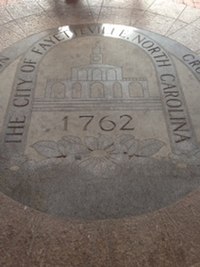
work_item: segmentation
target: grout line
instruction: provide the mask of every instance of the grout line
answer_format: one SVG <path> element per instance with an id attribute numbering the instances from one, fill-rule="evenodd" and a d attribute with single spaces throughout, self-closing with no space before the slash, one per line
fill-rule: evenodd
<path id="1" fill-rule="evenodd" d="M 26 36 L 26 32 L 24 30 L 19 24 L 17 21 L 18 20 L 14 18 L 10 12 L 8 8 L 7 10 L 7 6 L 5 9 L 11 17 L 12 19 L 12 20 L 0 26 L 2 26 L 7 27 L 5 25 L 12 22 L 17 24 L 17 26 L 21 29 L 25 36 L 22 37 L 24 38 Z M 21 34 L 18 36 L 22 36 Z M 14 31 L 13 31 L 13 32 L 17 33 Z"/>
<path id="2" fill-rule="evenodd" d="M 14 19 L 13 22 L 15 22 L 20 29 L 21 29 L 25 36 L 24 37 L 28 36 L 27 35 L 25 31 L 21 26 L 18 21 L 18 19 Z"/>
<path id="3" fill-rule="evenodd" d="M 138 23 L 138 20 L 139 22 L 141 18 L 137 18 L 133 24 L 130 24 L 132 26 Z M 143 10 L 142 15 L 146 14 L 145 13 L 145 11 L 143 9 L 142 12 Z M 131 20 L 133 16 L 133 12 L 131 15 Z M 134 10 L 133 8 L 132 13 Z M 131 21 L 129 22 L 131 23 Z"/>
<path id="4" fill-rule="evenodd" d="M 86 0 L 87 4 L 88 7 L 87 7 L 89 11 L 92 16 L 94 23 L 96 23 L 96 21 L 93 14 L 91 7 L 91 6 L 88 1 L 89 0 Z"/>
<path id="5" fill-rule="evenodd" d="M 185 10 L 187 8 L 186 4 L 184 8 L 174 21 L 170 28 L 169 28 L 165 34 L 167 36 L 169 31 L 170 31 L 173 26 L 179 19 L 179 18 Z"/>
<path id="6" fill-rule="evenodd" d="M 14 30 L 9 28 L 7 25 L 8 24 L 4 25 L 4 28 L 14 33 L 20 37 L 25 38 L 26 36 L 26 34 L 23 29 L 21 29 L 22 28 L 17 25 L 16 26 L 20 28 L 22 31 L 24 34 L 21 34 L 16 31 L 14 31 Z M 16 22 L 16 21 L 15 20 L 15 22 Z"/>
<path id="7" fill-rule="evenodd" d="M 15 21 L 15 19 L 11 13 L 10 14 L 9 8 L 8 10 L 6 6 L 5 9 L 8 13 L 12 19 L 12 21 Z"/>
<path id="8" fill-rule="evenodd" d="M 102 11 L 102 9 L 104 6 L 104 0 L 102 0 L 102 2 L 99 13 L 97 20 L 97 23 L 99 23 L 100 16 Z"/>
<path id="9" fill-rule="evenodd" d="M 149 10 L 149 8 L 158 0 L 154 0 L 145 10 L 145 12 Z"/>
<path id="10" fill-rule="evenodd" d="M 45 10 L 46 12 L 45 8 L 41 7 L 43 6 L 37 1 L 39 0 L 36 0 L 37 3 L 45 13 Z"/>
<path id="11" fill-rule="evenodd" d="M 143 15 L 145 15 L 145 13 L 149 12 L 157 15 L 157 14 L 151 11 L 149 11 L 150 7 L 158 0 L 154 0 L 146 9 L 143 9 L 144 13 L 143 11 Z M 139 17 L 135 22 L 134 25 L 137 24 L 140 19 Z"/>
<path id="12" fill-rule="evenodd" d="M 177 33 L 179 30 L 186 28 L 186 27 L 191 25 L 192 26 L 191 24 L 197 21 L 198 19 L 199 21 L 199 16 L 198 18 L 191 22 L 192 23 L 187 23 L 185 21 L 186 25 L 185 25 L 179 29 L 169 35 Z M 194 26 L 193 25 L 194 28 L 199 30 L 199 28 L 198 28 Z"/>

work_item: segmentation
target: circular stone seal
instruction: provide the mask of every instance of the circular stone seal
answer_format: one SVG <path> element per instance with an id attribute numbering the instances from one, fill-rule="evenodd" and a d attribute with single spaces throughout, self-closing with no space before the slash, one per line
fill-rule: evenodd
<path id="1" fill-rule="evenodd" d="M 171 40 L 156 34 L 126 26 L 103 24 L 67 26 L 32 36 L 3 51 L 0 55 L 0 135 L 0 190 L 15 200 L 38 210 L 54 215 L 69 218 L 95 219 L 118 218 L 146 213 L 170 205 L 198 187 L 200 183 L 200 149 L 199 145 L 200 135 L 200 58 L 188 49 Z"/>

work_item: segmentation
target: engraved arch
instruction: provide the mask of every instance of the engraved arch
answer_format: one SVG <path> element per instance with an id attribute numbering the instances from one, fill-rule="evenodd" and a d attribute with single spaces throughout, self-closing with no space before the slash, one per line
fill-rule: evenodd
<path id="1" fill-rule="evenodd" d="M 88 79 L 88 75 L 87 70 L 83 69 L 80 69 L 78 72 L 78 80 L 87 80 Z"/>
<path id="2" fill-rule="evenodd" d="M 101 81 L 102 79 L 102 73 L 101 69 L 94 69 L 92 73 L 92 80 Z"/>
<path id="3" fill-rule="evenodd" d="M 66 94 L 65 90 L 66 91 L 65 83 L 64 85 L 62 82 L 57 82 L 53 84 L 52 87 L 51 94 L 51 98 L 65 98 Z"/>
<path id="4" fill-rule="evenodd" d="M 129 91 L 129 95 L 131 98 L 138 97 L 144 97 L 144 94 L 142 85 L 138 82 L 130 82 L 128 87 Z"/>
<path id="5" fill-rule="evenodd" d="M 122 86 L 120 82 L 115 82 L 113 85 L 113 98 L 122 98 Z"/>
<path id="6" fill-rule="evenodd" d="M 75 82 L 72 86 L 72 98 L 81 98 L 82 94 L 82 87 L 81 83 L 77 82 Z"/>
<path id="7" fill-rule="evenodd" d="M 107 80 L 114 80 L 112 81 L 116 80 L 117 75 L 115 70 L 113 69 L 109 69 L 107 72 Z"/>
<path id="8" fill-rule="evenodd" d="M 104 85 L 100 82 L 95 82 L 91 85 L 90 90 L 90 97 L 93 98 L 104 98 L 105 96 L 104 89 Z"/>

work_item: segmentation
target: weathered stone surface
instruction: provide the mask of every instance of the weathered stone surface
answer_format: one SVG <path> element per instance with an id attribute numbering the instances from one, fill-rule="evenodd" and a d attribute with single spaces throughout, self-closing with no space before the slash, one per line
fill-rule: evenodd
<path id="1" fill-rule="evenodd" d="M 200 61 L 199 56 L 179 44 L 164 37 L 130 27 L 103 24 L 92 25 L 67 26 L 52 30 L 28 39 L 27 44 L 23 41 L 21 50 L 15 56 L 10 48 L 0 54 L 0 110 L 0 128 L 1 132 L 0 155 L 0 173 L 1 209 L 6 218 L 1 221 L 4 256 L 0 261 L 3 266 L 38 266 L 43 261 L 45 266 L 52 266 L 54 256 L 57 266 L 66 266 L 66 260 L 70 262 L 68 266 L 189 266 L 187 261 L 195 265 L 199 259 L 192 247 L 198 246 L 198 242 L 192 234 L 192 227 L 199 229 L 198 220 L 195 219 L 196 224 L 186 229 L 184 211 L 198 217 L 198 190 L 200 182 L 200 149 L 199 145 L 200 137 Z M 8 264 L 10 253 L 17 254 L 24 249 L 23 262 L 16 257 L 16 265 Z M 45 257 L 44 240 L 51 252 L 51 257 Z M 188 243 L 184 244 L 183 232 L 188 233 Z M 19 233 L 17 229 L 23 221 L 24 231 Z M 71 244 L 68 253 L 64 248 L 64 244 Z M 188 246 L 193 254 L 192 261 L 188 254 Z M 181 218 L 176 212 L 183 208 Z M 194 200 L 196 204 L 190 208 L 190 201 Z M 8 203 L 9 209 L 5 208 L 3 203 Z M 174 251 L 176 257 L 168 257 Z M 20 243 L 20 249 L 16 244 L 17 239 Z M 16 221 L 9 224 L 9 218 Z M 132 252 L 133 248 L 136 252 L 134 258 Z M 88 263 L 85 255 L 91 259 Z M 149 257 L 142 257 L 148 252 Z M 178 256 L 180 265 L 176 264 Z M 97 249 L 100 256 L 95 255 Z M 156 254 L 164 256 L 156 258 Z M 15 241 L 11 246 L 12 237 Z"/>

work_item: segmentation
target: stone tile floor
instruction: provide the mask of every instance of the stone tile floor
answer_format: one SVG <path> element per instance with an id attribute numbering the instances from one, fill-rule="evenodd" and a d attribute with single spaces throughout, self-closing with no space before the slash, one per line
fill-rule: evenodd
<path id="1" fill-rule="evenodd" d="M 63 221 L 38 212 L 18 204 L 4 195 L 0 194 L 0 266 L 5 267 L 59 266 L 90 267 L 100 266 L 105 267 L 126 267 L 149 266 L 162 267 L 166 266 L 195 267 L 200 266 L 200 237 L 199 233 L 200 211 L 200 192 L 196 191 L 181 201 L 167 209 L 160 210 L 149 215 L 141 216 L 131 219 L 98 221 L 93 222 L 71 221 Z M 0 0 L 0 51 L 31 34 L 68 24 L 93 23 L 112 23 L 130 25 L 156 32 L 174 39 L 200 54 L 200 8 L 200 1 L 140 0 L 79 0 L 75 1 L 53 0 Z"/>
<path id="2" fill-rule="evenodd" d="M 114 23 L 134 26 L 146 29 L 165 35 L 182 43 L 198 53 L 200 53 L 200 10 L 191 5 L 186 5 L 184 1 L 171 1 L 159 0 L 102 0 L 70 0 L 66 1 L 62 0 L 36 0 L 38 1 L 22 0 L 17 1 L 15 0 L 0 0 L 0 51 L 13 43 L 31 34 L 42 31 L 46 29 L 52 28 L 67 24 L 90 23 L 96 22 L 97 23 Z M 195 1 L 187 1 L 190 4 Z M 198 0 L 194 4 L 198 6 Z"/>

